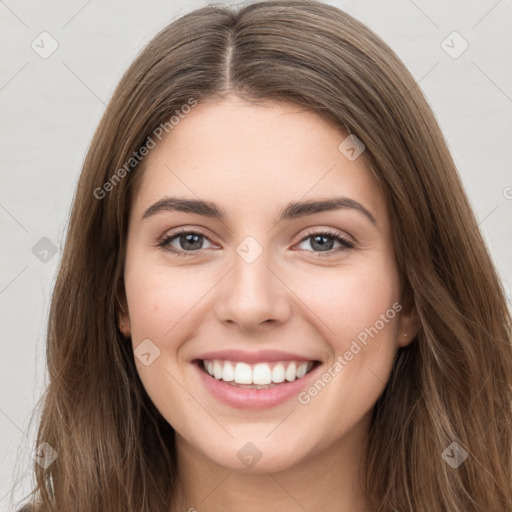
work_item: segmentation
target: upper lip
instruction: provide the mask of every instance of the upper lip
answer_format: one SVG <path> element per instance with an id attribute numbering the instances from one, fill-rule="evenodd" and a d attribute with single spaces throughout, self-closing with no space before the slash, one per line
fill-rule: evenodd
<path id="1" fill-rule="evenodd" d="M 250 363 L 270 362 L 283 361 L 315 361 L 317 359 L 289 352 L 273 350 L 271 349 L 255 351 L 247 351 L 239 349 L 224 349 L 226 350 L 221 350 L 206 352 L 199 355 L 194 359 L 207 360 L 225 360 Z"/>

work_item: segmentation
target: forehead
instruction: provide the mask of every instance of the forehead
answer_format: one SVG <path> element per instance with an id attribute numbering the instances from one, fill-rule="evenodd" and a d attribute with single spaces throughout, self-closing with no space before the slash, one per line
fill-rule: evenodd
<path id="1" fill-rule="evenodd" d="M 379 216 L 385 209 L 383 198 L 372 175 L 366 165 L 363 156 L 351 161 L 338 148 L 347 136 L 345 132 L 324 118 L 295 104 L 279 102 L 251 103 L 236 97 L 201 103 L 180 118 L 179 122 L 145 158 L 132 210 L 139 213 L 151 203 L 167 194 L 206 199 L 223 205 L 226 210 L 240 202 L 248 207 L 244 213 L 261 213 L 271 208 L 279 209 L 286 202 L 342 195 L 367 204 Z"/>

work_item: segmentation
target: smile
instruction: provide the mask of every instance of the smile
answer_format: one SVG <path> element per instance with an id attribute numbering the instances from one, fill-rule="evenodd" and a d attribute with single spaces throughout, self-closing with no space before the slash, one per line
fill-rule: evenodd
<path id="1" fill-rule="evenodd" d="M 211 360 L 201 360 L 202 367 L 210 376 L 227 383 L 233 386 L 251 389 L 267 389 L 276 386 L 285 382 L 292 382 L 301 378 L 311 371 L 315 364 L 315 361 L 290 361 L 262 362 L 255 364 L 250 364 L 245 362 L 215 359 Z"/>
<path id="2" fill-rule="evenodd" d="M 194 359 L 192 367 L 196 369 L 199 380 L 206 391 L 215 399 L 231 407 L 242 409 L 266 409 L 274 407 L 293 399 L 317 377 L 323 365 L 320 361 L 295 358 L 285 359 L 278 358 L 277 353 L 272 353 L 266 362 L 262 354 L 244 357 L 231 351 L 229 355 L 217 356 Z"/>

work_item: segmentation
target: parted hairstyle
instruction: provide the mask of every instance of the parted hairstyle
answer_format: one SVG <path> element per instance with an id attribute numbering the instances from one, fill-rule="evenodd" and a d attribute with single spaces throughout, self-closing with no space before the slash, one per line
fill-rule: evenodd
<path id="1" fill-rule="evenodd" d="M 133 350 L 117 327 L 118 297 L 122 292 L 128 216 L 134 192 L 133 184 L 145 163 L 131 160 L 154 131 L 192 98 L 198 102 L 234 94 L 251 102 L 290 101 L 315 112 L 365 143 L 364 160 L 384 195 L 391 219 L 393 240 L 404 295 L 410 298 L 420 320 L 420 330 L 411 344 L 398 350 L 389 381 L 374 407 L 366 453 L 368 470 L 362 483 L 375 512 L 504 512 L 512 510 L 512 362 L 511 319 L 500 282 L 479 230 L 447 145 L 435 118 L 417 83 L 396 54 L 371 30 L 340 9 L 312 0 L 269 0 L 236 7 L 206 6 L 176 19 L 154 37 L 127 70 L 113 94 L 90 145 L 76 189 L 65 244 L 51 302 L 46 344 L 48 385 L 36 409 L 40 409 L 37 443 L 47 442 L 59 455 L 46 469 L 34 462 L 34 487 L 25 508 L 49 512 L 168 512 L 176 494 L 177 474 L 174 431 L 152 403 L 136 371 Z M 446 463 L 441 454 L 455 441 L 469 456 L 457 469 Z"/>

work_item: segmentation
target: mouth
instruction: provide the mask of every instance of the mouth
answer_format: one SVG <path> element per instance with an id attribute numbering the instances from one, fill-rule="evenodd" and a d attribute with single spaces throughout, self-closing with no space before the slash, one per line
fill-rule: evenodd
<path id="1" fill-rule="evenodd" d="M 212 378 L 236 388 L 264 390 L 272 388 L 285 386 L 292 382 L 300 380 L 313 371 L 322 362 L 315 360 L 306 361 L 302 360 L 291 360 L 260 362 L 253 364 L 242 361 L 238 361 L 218 359 L 196 359 L 194 362 L 199 368 L 203 372 Z"/>

